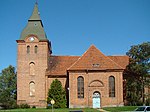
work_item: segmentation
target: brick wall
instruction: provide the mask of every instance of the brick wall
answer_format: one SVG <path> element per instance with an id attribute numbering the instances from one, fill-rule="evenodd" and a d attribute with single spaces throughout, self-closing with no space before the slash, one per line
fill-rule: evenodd
<path id="1" fill-rule="evenodd" d="M 45 96 L 46 89 L 45 84 L 46 86 L 45 79 L 45 72 L 47 68 L 48 50 L 48 42 L 38 42 L 38 40 L 33 41 L 35 42 L 27 42 L 29 41 L 22 42 L 18 42 L 18 50 L 17 67 L 17 100 L 18 104 L 25 103 L 27 103 L 32 106 L 33 105 L 37 106 L 38 107 L 45 107 L 46 105 L 46 94 Z M 29 86 L 30 82 L 34 82 L 35 84 L 35 94 L 34 96 L 30 96 L 30 90 Z M 34 69 L 35 75 L 31 75 L 30 72 L 30 63 L 33 62 L 34 64 Z M 38 49 L 37 53 L 34 52 L 34 48 L 37 44 L 38 48 Z M 30 53 L 27 53 L 27 46 L 30 46 Z"/>
<path id="2" fill-rule="evenodd" d="M 70 92 L 69 97 L 70 101 L 69 102 L 69 106 L 70 108 L 79 107 L 92 107 L 93 103 L 92 102 L 92 96 L 95 91 L 99 91 L 100 92 L 101 106 L 102 107 L 108 106 L 112 106 L 123 105 L 123 95 L 122 78 L 122 72 L 70 72 L 69 75 L 69 94 Z M 80 75 L 81 76 L 84 78 L 84 98 L 77 98 L 77 79 Z M 114 76 L 115 78 L 115 88 L 116 96 L 114 98 L 110 98 L 109 95 L 109 84 L 108 82 L 109 76 Z M 95 81 L 95 84 L 98 85 L 97 83 L 99 83 L 99 86 L 100 87 L 96 86 L 90 87 L 91 82 L 93 82 Z"/>

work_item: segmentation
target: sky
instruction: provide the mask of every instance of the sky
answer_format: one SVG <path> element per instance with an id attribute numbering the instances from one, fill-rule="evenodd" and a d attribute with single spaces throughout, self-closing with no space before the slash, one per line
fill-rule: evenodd
<path id="1" fill-rule="evenodd" d="M 44 29 L 48 38 L 51 42 L 52 46 L 53 55 L 69 55 L 73 56 L 75 55 L 80 56 L 93 44 L 102 52 L 106 55 L 126 55 L 126 53 L 131 47 L 131 46 L 140 44 L 144 42 L 150 41 L 150 0 L 37 0 L 40 14 L 44 27 Z M 10 65 L 17 67 L 17 45 L 16 40 L 18 40 L 23 29 L 27 24 L 27 22 L 32 13 L 36 0 L 0 0 L 0 62 L 0 71 Z"/>

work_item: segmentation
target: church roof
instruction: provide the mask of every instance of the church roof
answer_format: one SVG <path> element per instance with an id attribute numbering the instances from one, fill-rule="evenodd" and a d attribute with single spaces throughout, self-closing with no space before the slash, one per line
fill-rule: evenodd
<path id="1" fill-rule="evenodd" d="M 49 59 L 49 67 L 46 74 L 49 75 L 67 75 L 67 68 L 68 68 L 74 63 L 78 60 L 79 56 L 50 56 Z"/>
<path id="2" fill-rule="evenodd" d="M 81 56 L 50 56 L 49 59 L 49 67 L 46 74 L 49 75 L 53 75 L 58 76 L 56 75 L 62 76 L 67 75 L 67 70 L 117 70 L 117 69 L 121 70 L 126 69 L 126 67 L 129 63 L 129 57 L 127 56 L 106 56 L 101 52 L 93 45 Z"/>
<path id="3" fill-rule="evenodd" d="M 126 67 L 129 63 L 129 57 L 127 56 L 108 56 L 108 57 L 118 64 L 125 69 Z"/>
<path id="4" fill-rule="evenodd" d="M 114 70 L 119 69 L 125 69 L 122 67 L 118 64 L 112 60 L 108 57 L 106 56 L 101 52 L 93 45 L 77 60 L 68 70 L 107 70 L 116 69 Z"/>
<path id="5" fill-rule="evenodd" d="M 22 32 L 19 40 L 24 40 L 27 36 L 32 35 L 33 35 L 37 36 L 40 41 L 43 40 L 48 40 L 46 34 L 45 34 L 43 26 L 42 21 L 40 18 L 39 12 L 38 9 L 38 4 L 36 3 L 34 7 L 33 12 L 28 21 L 28 23 L 26 27 L 24 28 Z"/>
<path id="6" fill-rule="evenodd" d="M 33 10 L 31 17 L 30 16 L 29 21 L 34 20 L 32 21 L 39 20 L 41 21 L 38 9 L 38 4 L 36 3 Z"/>

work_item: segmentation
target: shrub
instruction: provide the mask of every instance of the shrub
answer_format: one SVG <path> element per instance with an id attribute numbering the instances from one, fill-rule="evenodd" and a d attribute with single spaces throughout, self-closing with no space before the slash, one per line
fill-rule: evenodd
<path id="1" fill-rule="evenodd" d="M 52 109 L 52 105 L 49 103 L 48 102 L 46 109 Z"/>
<path id="2" fill-rule="evenodd" d="M 21 104 L 19 107 L 23 109 L 28 108 L 29 108 L 31 107 L 27 104 Z"/>
<path id="3" fill-rule="evenodd" d="M 47 103 L 50 104 L 51 104 L 51 102 L 52 98 L 55 102 L 54 106 L 53 104 L 54 108 L 66 108 L 67 101 L 66 98 L 66 94 L 65 90 L 62 86 L 61 82 L 57 79 L 56 79 L 51 83 L 50 88 L 48 92 Z"/>
<path id="4" fill-rule="evenodd" d="M 150 99 L 149 97 L 146 101 L 146 105 L 149 106 L 150 106 Z"/>
<path id="5" fill-rule="evenodd" d="M 36 106 L 32 106 L 32 108 L 36 108 Z"/>
<path id="6" fill-rule="evenodd" d="M 52 106 L 47 106 L 46 109 L 52 109 Z"/>
<path id="7" fill-rule="evenodd" d="M 15 109 L 19 107 L 19 104 L 18 106 L 16 102 L 15 102 L 11 105 L 11 109 Z"/>

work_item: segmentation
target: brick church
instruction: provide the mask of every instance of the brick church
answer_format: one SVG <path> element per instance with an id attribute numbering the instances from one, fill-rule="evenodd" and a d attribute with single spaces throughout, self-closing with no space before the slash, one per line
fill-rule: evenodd
<path id="1" fill-rule="evenodd" d="M 125 69 L 129 62 L 129 58 L 126 56 L 107 56 L 100 51 L 96 46 L 92 45 L 85 52 L 82 56 L 57 56 L 52 54 L 51 42 L 48 40 L 47 36 L 44 31 L 42 21 L 38 12 L 38 7 L 37 2 L 34 7 L 33 12 L 26 26 L 21 33 L 20 37 L 17 41 L 18 46 L 17 59 L 17 103 L 22 104 L 26 103 L 32 106 L 42 107 L 46 107 L 47 103 L 46 102 L 48 91 L 53 80 L 57 78 L 61 82 L 63 87 L 66 89 L 67 103 L 69 108 L 82 108 L 86 107 L 95 108 L 99 108 L 109 106 L 119 106 L 124 105 L 123 98 L 123 73 Z"/>

